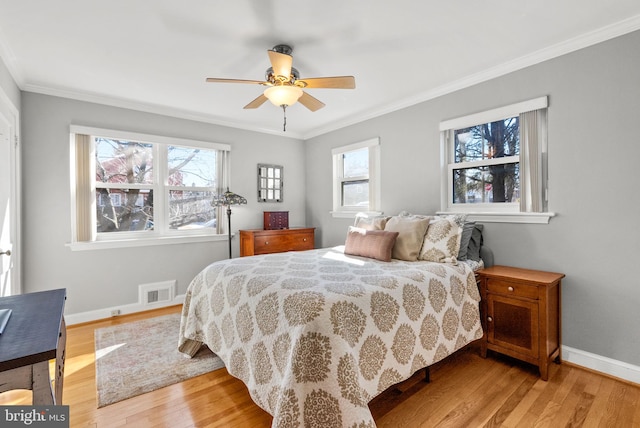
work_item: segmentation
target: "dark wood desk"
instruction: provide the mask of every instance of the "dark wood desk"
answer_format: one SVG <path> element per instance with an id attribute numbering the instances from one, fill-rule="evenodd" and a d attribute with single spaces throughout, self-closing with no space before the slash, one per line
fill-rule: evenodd
<path id="1" fill-rule="evenodd" d="M 0 393 L 14 389 L 28 389 L 33 391 L 33 405 L 61 405 L 66 341 L 66 327 L 64 319 L 64 306 L 66 298 L 66 289 L 52 290 L 0 298 L 0 309 L 11 309 L 12 313 L 4 331 L 0 336 Z M 56 359 L 55 380 L 55 395 L 52 390 L 49 363 L 51 359 Z"/>

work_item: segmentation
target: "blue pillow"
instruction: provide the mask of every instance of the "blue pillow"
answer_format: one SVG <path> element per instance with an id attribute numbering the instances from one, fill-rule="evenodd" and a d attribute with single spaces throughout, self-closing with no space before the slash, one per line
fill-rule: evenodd
<path id="1" fill-rule="evenodd" d="M 480 249 L 483 243 L 483 235 L 482 237 L 483 229 L 483 224 L 475 224 L 472 231 L 470 240 L 467 249 L 467 259 L 473 260 L 478 262 L 481 260 L 480 255 Z"/>
<path id="2" fill-rule="evenodd" d="M 472 233 L 476 222 L 465 222 L 463 226 L 461 237 L 459 252 L 456 260 L 462 261 L 467 260 L 468 256 L 468 246 L 471 239 Z"/>

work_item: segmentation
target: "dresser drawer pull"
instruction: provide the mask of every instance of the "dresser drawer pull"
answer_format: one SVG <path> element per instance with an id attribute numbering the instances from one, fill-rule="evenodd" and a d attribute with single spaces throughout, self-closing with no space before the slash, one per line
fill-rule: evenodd
<path id="1" fill-rule="evenodd" d="M 307 242 L 307 238 L 303 238 L 303 241 L 306 242 Z"/>
<path id="2" fill-rule="evenodd" d="M 270 243 L 267 241 L 265 241 L 265 245 L 268 245 Z"/>
<path id="3" fill-rule="evenodd" d="M 491 316 L 487 317 L 488 322 L 492 322 L 493 320 Z"/>
<path id="4" fill-rule="evenodd" d="M 510 285 L 507 289 L 509 290 L 507 291 L 513 292 L 514 290 L 515 289 L 511 286 Z"/>

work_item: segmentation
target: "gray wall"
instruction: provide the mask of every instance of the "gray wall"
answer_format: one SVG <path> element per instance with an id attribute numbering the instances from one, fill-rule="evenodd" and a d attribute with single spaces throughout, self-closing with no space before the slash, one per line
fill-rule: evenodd
<path id="1" fill-rule="evenodd" d="M 14 106 L 19 110 L 20 108 L 20 90 L 16 83 L 12 77 L 2 58 L 0 58 L 0 87 L 7 96 Z"/>
<path id="2" fill-rule="evenodd" d="M 22 96 L 23 188 L 23 291 L 30 292 L 61 287 L 67 288 L 66 314 L 74 314 L 138 302 L 138 285 L 168 280 L 177 280 L 179 294 L 184 293 L 191 279 L 208 263 L 228 257 L 228 241 L 85 251 L 71 251 L 65 244 L 70 241 L 71 232 L 69 187 L 70 173 L 69 150 L 70 146 L 69 125 L 73 124 L 231 144 L 231 190 L 247 198 L 248 205 L 233 208 L 232 229 L 262 228 L 262 210 L 290 210 L 290 225 L 305 225 L 305 202 L 304 145 L 302 141 L 96 104 L 25 92 Z M 257 163 L 273 163 L 283 165 L 285 169 L 284 203 L 266 204 L 257 202 L 256 167 Z M 238 255 L 238 237 L 233 238 L 234 257 Z"/>
<path id="3" fill-rule="evenodd" d="M 640 229 L 637 225 L 640 208 L 637 180 L 640 149 L 638 122 L 640 111 L 640 32 L 635 32 L 421 104 L 317 137 L 306 142 L 307 172 L 307 194 L 315 196 L 307 200 L 307 218 L 309 225 L 319 228 L 318 242 L 322 247 L 343 244 L 349 220 L 332 218 L 329 212 L 332 205 L 331 148 L 379 136 L 381 140 L 381 162 L 382 208 L 386 214 L 395 214 L 402 210 L 427 214 L 440 209 L 439 136 L 438 126 L 441 121 L 545 95 L 549 95 L 549 210 L 558 213 L 547 225 L 533 225 L 496 223 L 486 224 L 485 243 L 494 250 L 496 263 L 566 273 L 562 293 L 562 337 L 563 345 L 640 366 L 640 341 L 637 334 L 640 321 L 640 279 L 637 269 L 640 252 Z"/>

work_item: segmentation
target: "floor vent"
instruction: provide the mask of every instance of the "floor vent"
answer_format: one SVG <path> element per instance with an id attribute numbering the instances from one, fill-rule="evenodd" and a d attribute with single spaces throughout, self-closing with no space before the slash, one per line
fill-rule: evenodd
<path id="1" fill-rule="evenodd" d="M 152 283 L 139 285 L 139 300 L 142 305 L 152 305 L 171 302 L 175 296 L 175 289 L 176 281 L 174 280 L 156 283 Z"/>

